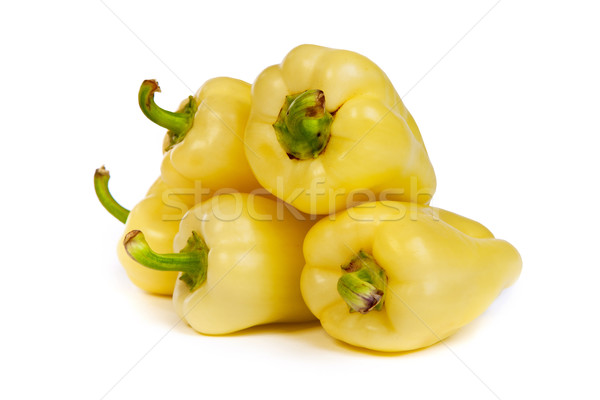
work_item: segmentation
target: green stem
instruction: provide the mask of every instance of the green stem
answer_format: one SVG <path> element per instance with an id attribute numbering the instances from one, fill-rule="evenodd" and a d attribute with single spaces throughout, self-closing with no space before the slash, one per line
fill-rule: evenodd
<path id="1" fill-rule="evenodd" d="M 159 254 L 153 251 L 148 244 L 142 232 L 138 230 L 133 230 L 126 235 L 123 242 L 126 251 L 131 258 L 144 266 L 155 270 L 183 272 L 180 279 L 185 282 L 191 291 L 195 290 L 205 281 L 206 277 L 208 262 L 208 248 L 206 244 L 199 234 L 194 231 L 188 239 L 186 247 L 182 249 L 179 253 Z"/>
<path id="2" fill-rule="evenodd" d="M 385 297 L 387 282 L 387 277 L 384 270 L 377 264 L 373 256 L 361 250 L 358 255 L 352 258 L 349 263 L 342 266 L 344 273 L 338 280 L 337 289 L 339 294 L 349 307 L 350 312 L 367 313 L 372 310 L 379 311 L 383 308 Z"/>
<path id="3" fill-rule="evenodd" d="M 95 170 L 94 179 L 94 185 L 96 194 L 100 202 L 109 213 L 123 223 L 125 223 L 130 212 L 130 211 L 118 204 L 111 194 L 108 188 L 108 183 L 110 179 L 110 172 L 103 166 Z"/>
<path id="4" fill-rule="evenodd" d="M 313 89 L 297 94 L 287 96 L 277 120 L 273 125 L 278 141 L 290 159 L 297 159 L 304 160 L 318 157 L 325 149 L 330 137 L 331 126 L 333 122 L 333 116 L 325 108 L 325 96 L 321 90 Z"/>
<path id="5" fill-rule="evenodd" d="M 145 80 L 140 87 L 138 98 L 140 107 L 143 113 L 153 122 L 167 129 L 170 140 L 167 150 L 184 139 L 187 133 L 193 125 L 194 120 L 194 116 L 198 107 L 193 96 L 189 96 L 188 101 L 178 112 L 170 112 L 159 107 L 154 101 L 154 94 L 161 91 L 157 81 L 155 80 Z"/>

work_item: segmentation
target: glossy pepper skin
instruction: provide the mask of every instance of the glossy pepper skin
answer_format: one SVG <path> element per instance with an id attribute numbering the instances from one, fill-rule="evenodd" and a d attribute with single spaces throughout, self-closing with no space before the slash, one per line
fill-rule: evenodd
<path id="1" fill-rule="evenodd" d="M 310 45 L 302 45 L 292 50 L 280 64 L 264 69 L 252 86 L 252 107 L 245 134 L 247 158 L 259 182 L 271 192 L 304 212 L 314 214 L 327 214 L 347 208 L 354 201 L 352 191 L 367 189 L 381 199 L 409 201 L 428 204 L 435 191 L 436 179 L 418 127 L 384 72 L 367 58 L 353 52 Z"/>
<path id="2" fill-rule="evenodd" d="M 173 113 L 163 110 L 154 103 L 154 93 L 160 91 L 157 81 L 145 80 L 140 89 L 139 98 L 140 106 L 145 115 L 158 124 L 169 129 L 163 142 L 164 155 L 161 167 L 162 180 L 168 187 L 181 189 L 187 194 L 199 185 L 211 192 L 206 195 L 198 197 L 196 202 L 208 197 L 220 189 L 232 189 L 242 192 L 248 192 L 260 187 L 252 173 L 245 157 L 243 139 L 245 127 L 251 105 L 250 85 L 240 80 L 224 77 L 219 77 L 207 81 L 194 95 L 183 101 L 177 112 Z"/>
<path id="3" fill-rule="evenodd" d="M 398 202 L 377 202 L 364 204 L 337 214 L 334 220 L 326 218 L 315 225 L 306 236 L 304 247 L 306 262 L 301 279 L 301 290 L 307 305 L 331 336 L 352 345 L 380 351 L 404 351 L 425 347 L 444 339 L 483 313 L 503 289 L 515 282 L 521 271 L 522 261 L 516 249 L 505 241 L 497 239 L 484 227 L 476 222 L 444 210 Z"/>
<path id="4" fill-rule="evenodd" d="M 305 234 L 314 222 L 295 215 L 281 203 L 270 198 L 238 193 L 219 195 L 193 207 L 184 217 L 174 240 L 174 249 L 178 254 L 159 255 L 150 253 L 137 232 L 133 232 L 125 241 L 125 247 L 131 256 L 148 267 L 169 268 L 182 271 L 176 285 L 173 297 L 174 306 L 179 316 L 198 332 L 206 334 L 226 334 L 257 325 L 278 322 L 301 322 L 315 319 L 301 298 L 299 283 L 300 275 L 304 262 L 302 254 L 302 244 Z"/>

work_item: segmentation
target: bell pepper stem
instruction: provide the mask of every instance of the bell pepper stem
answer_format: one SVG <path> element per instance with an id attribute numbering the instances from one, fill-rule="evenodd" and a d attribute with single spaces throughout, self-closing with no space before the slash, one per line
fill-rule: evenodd
<path id="1" fill-rule="evenodd" d="M 168 129 L 167 133 L 170 139 L 169 148 L 182 141 L 187 133 L 192 127 L 197 107 L 196 101 L 193 96 L 189 96 L 188 101 L 178 112 L 170 112 L 159 107 L 154 100 L 154 94 L 161 91 L 157 81 L 155 80 L 144 80 L 140 87 L 138 98 L 140 107 L 142 111 L 150 120 L 158 125 Z"/>
<path id="2" fill-rule="evenodd" d="M 123 223 L 125 223 L 130 212 L 130 211 L 118 204 L 111 194 L 108 188 L 108 183 L 110 179 L 110 172 L 103 166 L 95 170 L 94 179 L 94 186 L 96 194 L 100 202 L 109 213 Z"/>
<path id="3" fill-rule="evenodd" d="M 318 157 L 325 149 L 329 140 L 334 116 L 325 109 L 325 97 L 323 91 L 317 89 L 313 89 L 297 94 L 287 96 L 281 109 L 277 120 L 273 125 L 278 141 L 290 159 L 304 160 Z"/>
<path id="4" fill-rule="evenodd" d="M 387 277 L 384 270 L 377 264 L 373 256 L 361 250 L 358 255 L 354 256 L 348 263 L 342 266 L 344 273 L 338 280 L 337 288 L 338 292 L 349 308 L 349 312 L 358 312 L 364 314 L 372 310 L 379 311 L 383 308 L 385 297 L 387 282 Z"/>
<path id="5" fill-rule="evenodd" d="M 126 234 L 123 243 L 126 251 L 130 257 L 145 267 L 160 271 L 171 271 L 182 272 L 180 279 L 189 287 L 190 291 L 194 291 L 205 281 L 206 277 L 208 261 L 208 249 L 204 241 L 199 234 L 194 231 L 188 239 L 187 244 L 179 253 L 160 254 L 153 251 L 147 242 L 143 233 L 138 230 L 133 230 Z"/>

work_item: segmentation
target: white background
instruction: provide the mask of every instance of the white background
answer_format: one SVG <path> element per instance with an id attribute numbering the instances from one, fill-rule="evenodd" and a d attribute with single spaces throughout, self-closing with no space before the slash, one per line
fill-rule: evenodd
<path id="1" fill-rule="evenodd" d="M 344 398 L 465 399 L 598 398 L 599 267 L 598 140 L 600 133 L 600 28 L 596 1 L 386 1 L 218 2 L 148 1 L 6 2 L 0 7 L 0 56 L 2 145 L 1 166 L 1 262 L 0 398 L 130 399 L 135 398 Z M 227 337 L 201 336 L 177 320 L 168 298 L 145 294 L 129 282 L 116 257 L 115 248 L 123 226 L 104 211 L 93 195 L 92 171 L 104 163 L 112 173 L 111 189 L 121 203 L 132 208 L 159 173 L 163 130 L 149 122 L 137 108 L 137 90 L 143 78 L 158 78 L 163 90 L 156 102 L 170 110 L 208 79 L 222 74 L 251 82 L 264 67 L 279 62 L 290 49 L 305 42 L 357 51 L 371 58 L 389 75 L 421 129 L 439 181 L 433 204 L 474 218 L 520 249 L 525 266 L 518 282 L 503 293 L 486 313 L 442 344 L 407 354 L 384 355 L 357 350 L 329 338 L 317 324 L 257 328 Z"/>

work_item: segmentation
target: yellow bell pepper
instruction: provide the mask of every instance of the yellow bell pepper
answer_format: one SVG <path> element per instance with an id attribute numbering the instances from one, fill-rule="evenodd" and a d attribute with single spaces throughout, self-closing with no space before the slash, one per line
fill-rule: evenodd
<path id="1" fill-rule="evenodd" d="M 126 233 L 135 229 L 143 230 L 150 245 L 158 251 L 173 252 L 173 239 L 178 231 L 179 223 L 183 215 L 181 210 L 187 210 L 191 205 L 182 198 L 172 195 L 171 190 L 160 178 L 152 185 L 145 198 L 129 211 L 118 204 L 108 190 L 109 172 L 102 167 L 96 170 L 94 181 L 97 195 L 101 202 L 110 213 L 125 224 L 125 230 L 117 246 L 117 255 L 129 278 L 136 286 L 151 293 L 166 295 L 172 295 L 178 273 L 152 270 L 139 265 L 127 255 L 123 246 L 123 239 Z"/>
<path id="2" fill-rule="evenodd" d="M 307 305 L 331 336 L 352 345 L 380 351 L 405 351 L 429 346 L 449 336 L 484 312 L 502 290 L 515 282 L 521 271 L 522 261 L 516 249 L 505 241 L 497 239 L 484 227 L 476 222 L 444 210 L 400 202 L 377 202 L 364 204 L 322 220 L 309 231 L 304 242 L 304 252 L 306 263 L 301 276 L 301 290 Z"/>
<path id="3" fill-rule="evenodd" d="M 203 334 L 226 334 L 256 325 L 277 322 L 299 322 L 315 319 L 301 298 L 299 283 L 300 275 L 304 262 L 302 254 L 302 240 L 313 223 L 287 208 L 285 204 L 269 198 L 237 193 L 217 196 L 193 207 L 184 217 L 174 241 L 174 250 L 178 253 L 168 254 L 159 254 L 151 249 L 141 231 L 131 231 L 123 243 L 130 256 L 146 267 L 166 271 L 181 271 L 173 296 L 175 308 L 179 316 L 187 321 L 192 328 Z"/>
<path id="4" fill-rule="evenodd" d="M 244 130 L 250 109 L 250 84 L 233 78 L 222 77 L 209 80 L 193 95 L 184 101 L 177 112 L 169 112 L 157 106 L 154 101 L 154 92 L 161 92 L 156 80 L 147 80 L 142 83 L 139 93 L 139 106 L 148 118 L 159 125 L 168 129 L 163 144 L 164 155 L 161 170 L 162 179 L 169 187 L 180 190 L 174 194 L 196 194 L 196 203 L 222 189 L 232 189 L 236 191 L 248 192 L 260 187 L 251 170 L 245 157 L 243 140 Z"/>
<path id="5" fill-rule="evenodd" d="M 280 64 L 265 69 L 254 82 L 252 90 L 252 107 L 245 134 L 246 152 L 249 162 L 259 182 L 272 193 L 304 212 L 314 214 L 328 214 L 365 200 L 400 200 L 428 204 L 436 189 L 436 178 L 418 127 L 384 72 L 366 57 L 349 51 L 331 49 L 312 45 L 302 45 L 292 50 Z"/>

